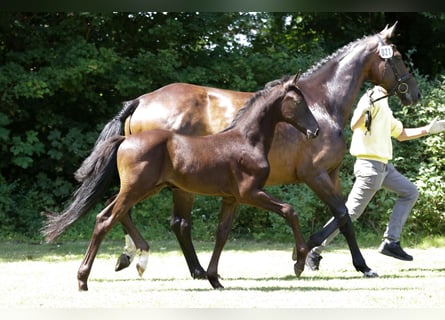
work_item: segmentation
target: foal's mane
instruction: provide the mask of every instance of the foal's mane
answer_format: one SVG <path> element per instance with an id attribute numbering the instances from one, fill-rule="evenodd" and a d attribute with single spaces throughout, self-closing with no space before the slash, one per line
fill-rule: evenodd
<path id="1" fill-rule="evenodd" d="M 320 69 L 328 63 L 334 59 L 343 57 L 345 54 L 349 52 L 349 50 L 353 48 L 364 41 L 365 40 L 371 37 L 372 36 L 364 36 L 364 37 L 357 39 L 342 47 L 330 55 L 324 58 L 315 64 L 311 67 L 305 72 L 301 75 L 301 79 L 307 77 L 311 75 Z"/>
<path id="2" fill-rule="evenodd" d="M 234 127 L 248 110 L 254 105 L 261 99 L 263 99 L 269 94 L 278 86 L 282 86 L 290 80 L 291 76 L 286 75 L 282 78 L 277 80 L 273 80 L 267 83 L 264 88 L 256 92 L 244 105 L 237 113 L 232 122 L 227 128 L 222 131 L 222 133 Z"/>

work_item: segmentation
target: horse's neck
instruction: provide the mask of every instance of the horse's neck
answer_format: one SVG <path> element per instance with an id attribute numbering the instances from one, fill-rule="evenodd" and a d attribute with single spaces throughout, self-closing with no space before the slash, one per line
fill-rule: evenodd
<path id="1" fill-rule="evenodd" d="M 345 126 L 351 113 L 353 105 L 362 85 L 366 80 L 366 76 L 363 71 L 367 60 L 353 55 L 331 63 L 308 77 L 300 79 L 299 84 L 304 93 L 307 100 L 310 99 L 310 104 L 323 109 L 323 112 L 327 113 L 331 119 L 343 127 Z M 307 91 L 303 90 L 307 87 Z M 307 96 L 307 92 L 311 97 Z"/>
<path id="2" fill-rule="evenodd" d="M 234 129 L 238 131 L 242 136 L 246 138 L 249 144 L 259 147 L 260 146 L 265 152 L 269 151 L 273 137 L 275 128 L 277 122 L 277 118 L 274 113 L 276 108 L 273 106 L 279 99 L 272 99 L 268 101 L 275 101 L 272 103 L 265 103 L 257 102 L 263 105 L 252 105 L 236 125 Z"/>

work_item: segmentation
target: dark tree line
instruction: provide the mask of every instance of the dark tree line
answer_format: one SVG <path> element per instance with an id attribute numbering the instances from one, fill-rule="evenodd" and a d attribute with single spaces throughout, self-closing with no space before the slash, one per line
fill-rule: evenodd
<path id="1" fill-rule="evenodd" d="M 122 101 L 128 100 L 172 82 L 187 82 L 238 90 L 255 91 L 269 81 L 307 68 L 340 47 L 360 37 L 380 31 L 386 25 L 398 21 L 397 36 L 394 41 L 424 86 L 427 97 L 431 97 L 434 104 L 426 100 L 423 116 L 412 119 L 408 113 L 404 115 L 407 121 L 426 121 L 438 109 L 443 97 L 443 79 L 445 55 L 445 13 L 285 13 L 188 13 L 53 13 L 0 12 L 0 225 L 1 238 L 21 236 L 37 237 L 41 222 L 40 212 L 45 208 L 62 209 L 76 186 L 72 174 L 88 153 L 104 124 L 120 110 Z M 439 219 L 437 211 L 443 208 L 442 193 L 427 196 L 437 202 L 435 212 L 431 213 L 432 229 L 443 228 L 443 217 Z M 435 160 L 438 143 L 430 145 L 429 160 L 415 158 L 405 166 L 415 174 L 419 172 L 419 162 Z M 318 210 L 310 207 L 319 205 L 309 192 L 298 192 L 305 197 L 298 202 L 306 205 L 305 211 L 312 212 Z M 443 163 L 438 157 L 433 172 L 426 170 L 425 176 L 442 176 Z M 241 219 L 239 225 L 250 231 L 256 228 Z M 417 151 L 425 158 L 425 146 Z M 273 225 L 270 218 L 261 217 Z"/>

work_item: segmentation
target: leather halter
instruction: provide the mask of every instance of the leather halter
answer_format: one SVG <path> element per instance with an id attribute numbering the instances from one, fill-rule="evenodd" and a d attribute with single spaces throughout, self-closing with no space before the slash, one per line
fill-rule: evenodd
<path id="1" fill-rule="evenodd" d="M 399 71 L 397 69 L 394 62 L 393 57 L 389 58 L 385 58 L 385 71 L 386 69 L 386 64 L 389 64 L 393 72 L 396 79 L 396 82 L 388 92 L 388 94 L 377 99 L 372 101 L 374 102 L 392 95 L 397 92 L 401 94 L 405 94 L 408 92 L 409 88 L 408 84 L 405 82 L 408 80 L 413 77 L 412 76 L 409 72 L 406 74 L 401 76 Z M 378 35 L 376 35 L 382 45 L 386 45 L 382 38 L 377 34 Z"/>

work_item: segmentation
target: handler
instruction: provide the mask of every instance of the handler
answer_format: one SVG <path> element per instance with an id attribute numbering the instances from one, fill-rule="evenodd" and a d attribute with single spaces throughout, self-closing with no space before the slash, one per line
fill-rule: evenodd
<path id="1" fill-rule="evenodd" d="M 346 203 L 351 220 L 354 221 L 360 217 L 376 192 L 382 188 L 397 193 L 398 198 L 395 204 L 388 224 L 383 236 L 383 241 L 378 250 L 382 254 L 406 261 L 412 261 L 413 257 L 405 252 L 400 245 L 400 234 L 410 212 L 418 198 L 418 191 L 415 185 L 399 172 L 395 168 L 389 161 L 392 157 L 392 144 L 391 137 L 395 137 L 399 141 L 411 140 L 431 134 L 439 133 L 445 130 L 445 120 L 434 119 L 429 125 L 417 128 L 404 128 L 401 122 L 393 117 L 392 110 L 389 108 L 386 89 L 376 86 L 362 96 L 351 119 L 351 127 L 353 134 L 350 149 L 350 153 L 357 158 L 354 167 L 355 181 Z M 321 258 L 321 253 L 325 246 L 329 244 L 339 232 L 338 228 L 319 246 L 312 249 L 307 256 L 306 265 L 313 270 L 318 270 Z"/>

